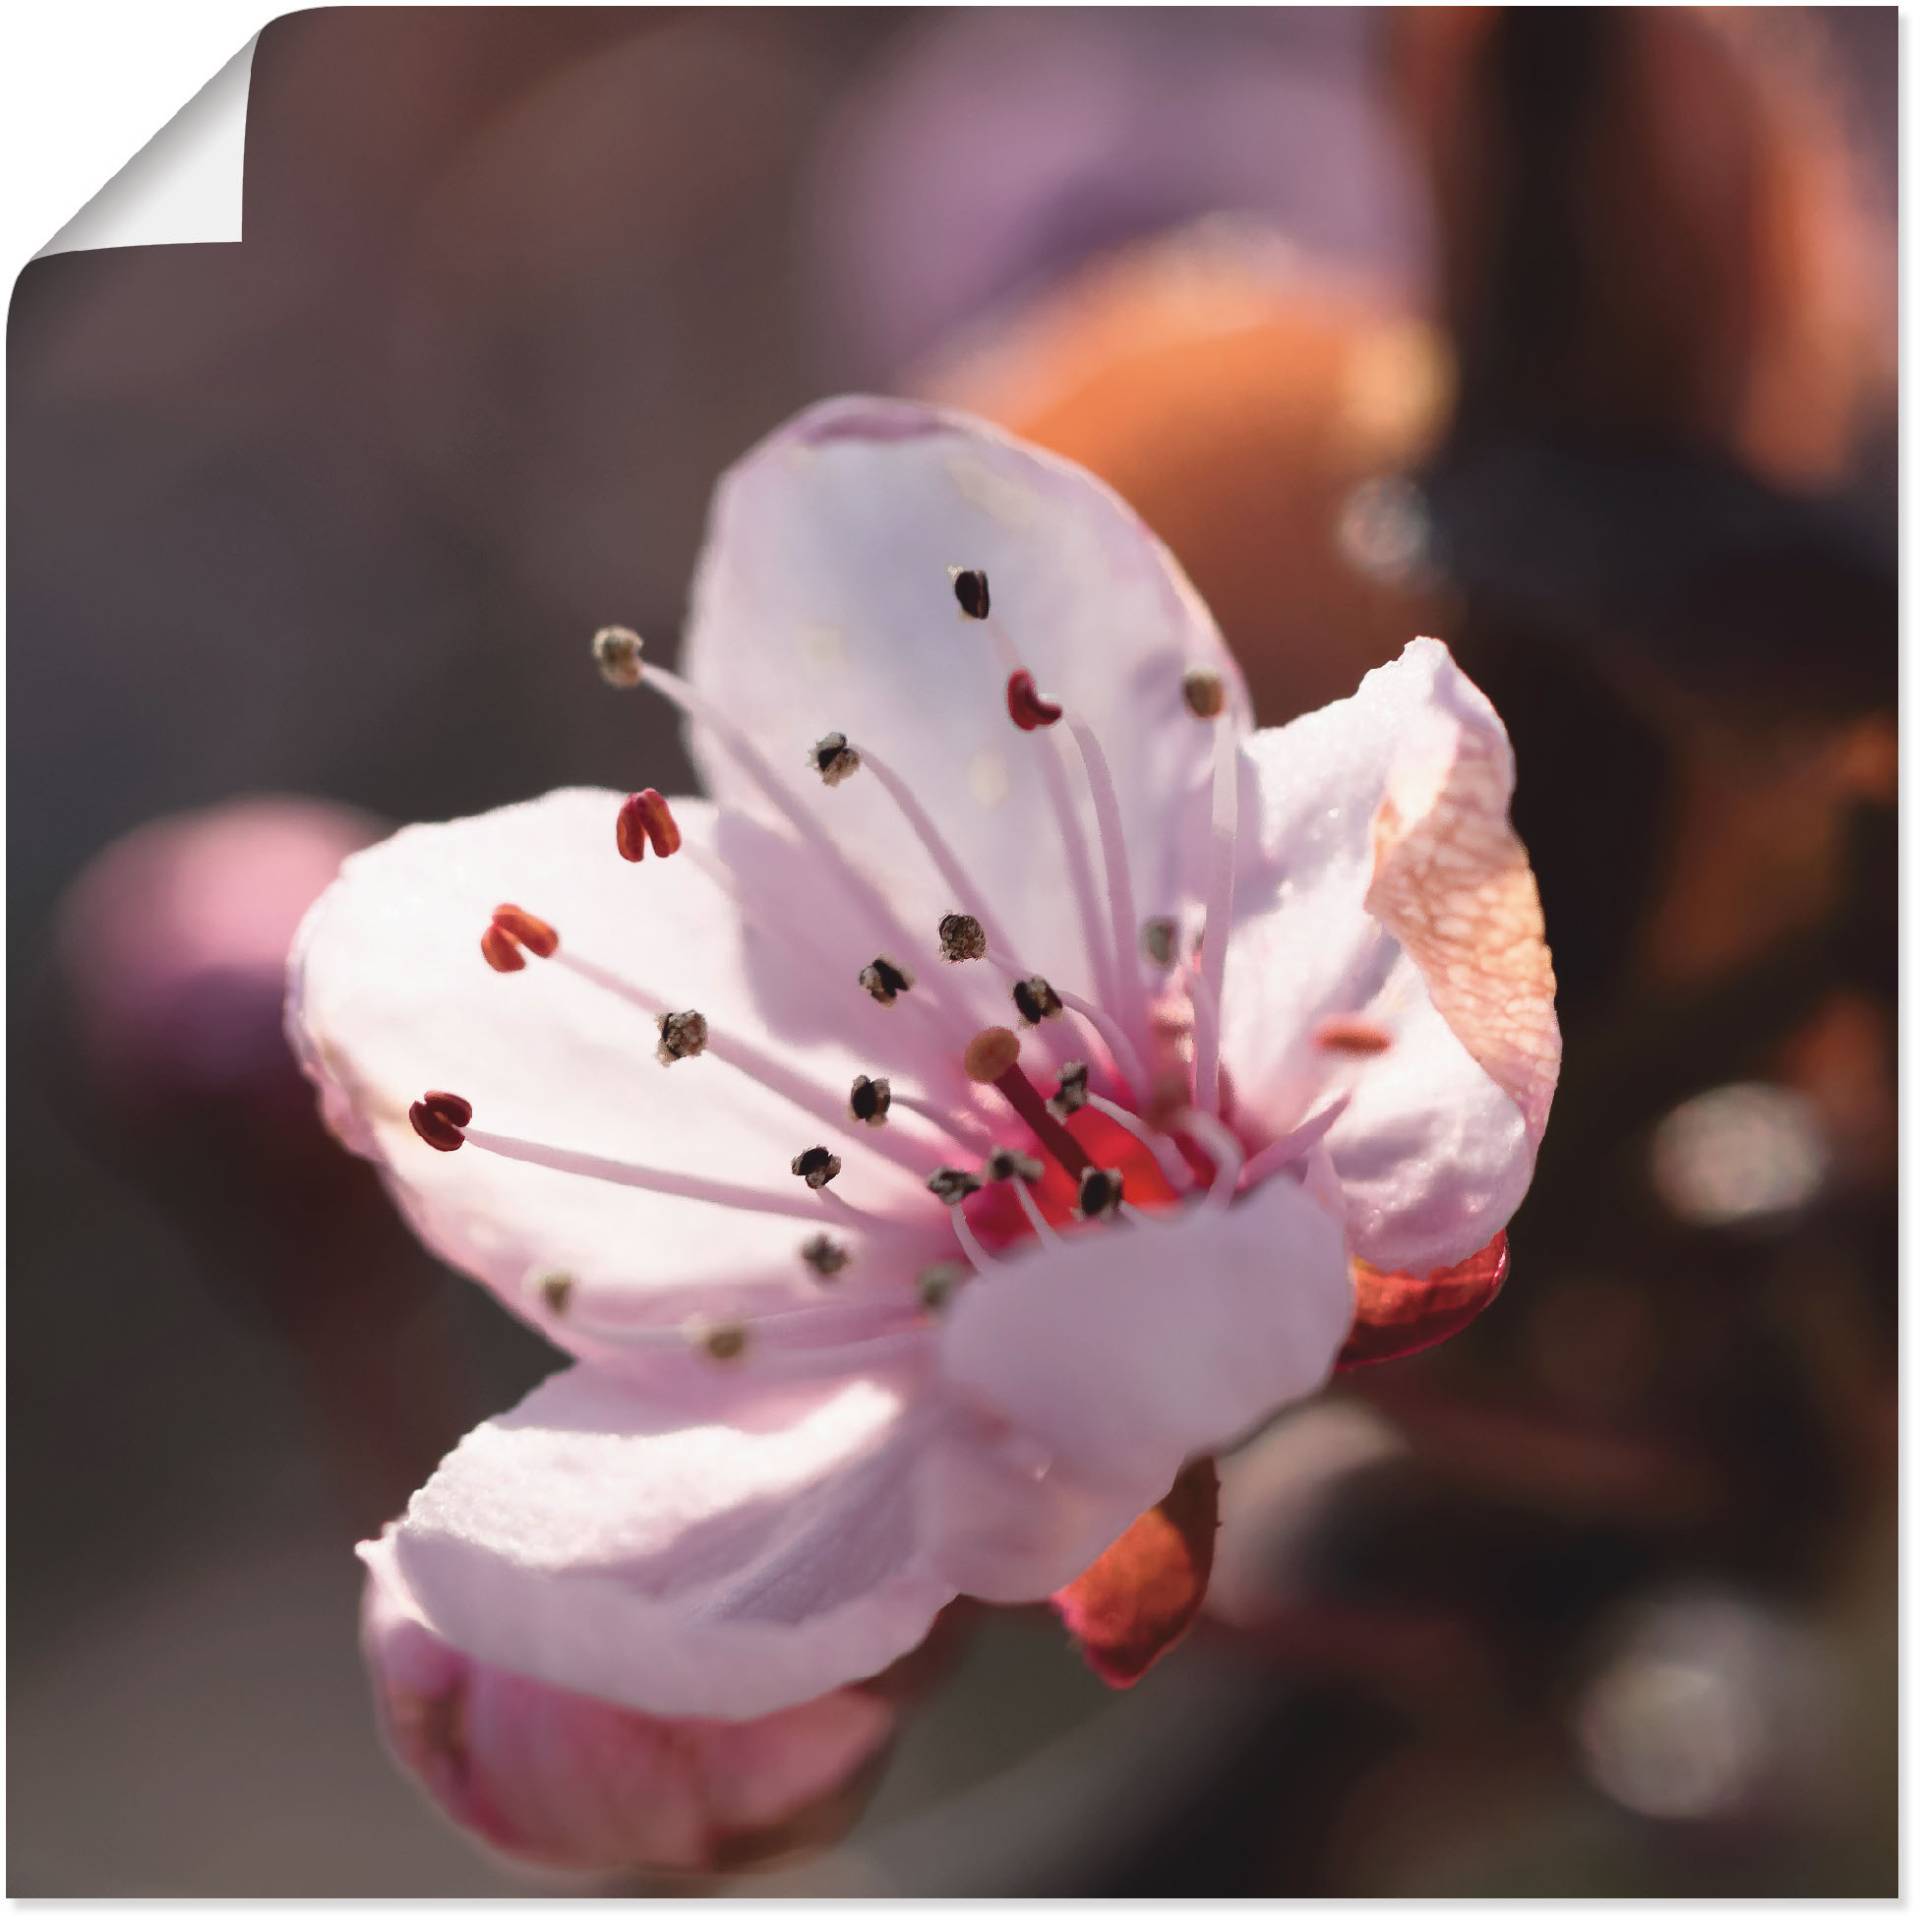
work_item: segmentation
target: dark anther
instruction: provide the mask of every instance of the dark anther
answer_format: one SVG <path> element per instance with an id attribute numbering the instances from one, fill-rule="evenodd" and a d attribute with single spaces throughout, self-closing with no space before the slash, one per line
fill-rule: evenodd
<path id="1" fill-rule="evenodd" d="M 641 659 L 643 644 L 640 636 L 631 629 L 618 626 L 606 626 L 597 631 L 592 642 L 593 655 L 602 677 L 611 685 L 623 689 L 631 689 L 640 683 L 643 672 Z"/>
<path id="2" fill-rule="evenodd" d="M 971 619 L 984 620 L 990 613 L 990 596 L 988 578 L 984 570 L 973 568 L 955 568 L 950 571 L 955 596 L 963 613 Z"/>
<path id="3" fill-rule="evenodd" d="M 863 969 L 859 976 L 859 984 L 882 1006 L 891 1006 L 901 993 L 908 991 L 913 985 L 911 975 L 882 955 Z"/>
<path id="4" fill-rule="evenodd" d="M 1209 669 L 1197 667 L 1188 670 L 1183 677 L 1182 692 L 1188 708 L 1197 718 L 1210 719 L 1218 716 L 1224 709 L 1226 702 L 1226 686 L 1222 675 Z"/>
<path id="5" fill-rule="evenodd" d="M 827 787 L 835 787 L 859 769 L 861 762 L 858 752 L 850 745 L 844 733 L 832 732 L 820 738 L 811 750 L 811 763 Z"/>
<path id="6" fill-rule="evenodd" d="M 1048 981 L 1042 976 L 1034 975 L 1016 982 L 1012 989 L 1013 1003 L 1024 1024 L 1035 1027 L 1044 1019 L 1059 1016 L 1063 1010 L 1062 1002 Z"/>
<path id="7" fill-rule="evenodd" d="M 1062 1066 L 1059 1082 L 1054 1095 L 1047 1101 L 1047 1110 L 1057 1118 L 1064 1118 L 1086 1106 L 1089 1097 L 1087 1064 L 1082 1062 L 1069 1062 Z"/>
<path id="8" fill-rule="evenodd" d="M 708 1358 L 721 1362 L 732 1361 L 744 1355 L 748 1342 L 748 1329 L 740 1322 L 719 1322 L 701 1328 L 696 1336 L 699 1345 Z"/>
<path id="9" fill-rule="evenodd" d="M 570 1304 L 575 1285 L 574 1279 L 569 1275 L 558 1271 L 542 1275 L 537 1284 L 539 1294 L 548 1311 L 556 1316 L 564 1316 Z"/>
<path id="10" fill-rule="evenodd" d="M 983 1166 L 988 1181 L 999 1182 L 1017 1178 L 1028 1185 L 1042 1179 L 1045 1170 L 1043 1162 L 1035 1157 L 1011 1148 L 1002 1147 L 994 1150 Z"/>
<path id="11" fill-rule="evenodd" d="M 945 1205 L 957 1205 L 970 1195 L 979 1191 L 983 1183 L 978 1175 L 970 1171 L 949 1166 L 937 1169 L 927 1180 L 926 1184 L 929 1191 Z"/>
<path id="12" fill-rule="evenodd" d="M 967 1279 L 970 1269 L 955 1262 L 941 1262 L 927 1268 L 919 1275 L 917 1284 L 921 1302 L 928 1310 L 937 1312 L 944 1308 L 957 1287 Z"/>
<path id="13" fill-rule="evenodd" d="M 1082 1218 L 1093 1219 L 1117 1208 L 1123 1199 L 1123 1179 L 1118 1169 L 1088 1168 L 1080 1177 L 1077 1211 Z"/>
<path id="14" fill-rule="evenodd" d="M 1006 702 L 1010 718 L 1021 730 L 1030 731 L 1051 726 L 1062 717 L 1064 708 L 1038 694 L 1032 674 L 1027 669 L 1020 669 L 1011 674 L 1006 688 Z"/>
<path id="15" fill-rule="evenodd" d="M 844 1246 L 826 1233 L 813 1235 L 800 1249 L 802 1261 L 821 1280 L 833 1279 L 846 1268 L 850 1260 L 850 1255 Z"/>
<path id="16" fill-rule="evenodd" d="M 985 958 L 988 950 L 986 935 L 978 919 L 969 914 L 955 912 L 945 915 L 939 923 L 938 936 L 943 957 L 951 963 Z"/>
<path id="17" fill-rule="evenodd" d="M 1141 944 L 1143 953 L 1150 962 L 1160 968 L 1171 967 L 1176 956 L 1178 931 L 1174 920 L 1166 917 L 1149 918 L 1141 927 Z"/>
<path id="18" fill-rule="evenodd" d="M 810 1188 L 817 1190 L 824 1187 L 838 1175 L 842 1166 L 841 1159 L 823 1146 L 814 1146 L 795 1156 L 790 1164 L 792 1173 L 803 1179 Z"/>
<path id="19" fill-rule="evenodd" d="M 876 1126 L 885 1122 L 891 1103 L 890 1082 L 885 1078 L 874 1079 L 860 1074 L 852 1083 L 849 1103 L 852 1117 L 857 1121 Z"/>
<path id="20" fill-rule="evenodd" d="M 660 1037 L 655 1056 L 664 1065 L 670 1065 L 679 1060 L 699 1055 L 706 1048 L 709 1036 L 708 1022 L 696 1009 L 662 1014 L 657 1023 Z"/>

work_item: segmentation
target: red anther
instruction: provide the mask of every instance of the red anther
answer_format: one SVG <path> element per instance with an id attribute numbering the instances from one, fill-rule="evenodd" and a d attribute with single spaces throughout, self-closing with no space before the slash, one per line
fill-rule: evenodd
<path id="1" fill-rule="evenodd" d="M 1359 1057 L 1376 1055 L 1387 1050 L 1392 1044 L 1392 1035 L 1377 1024 L 1353 1018 L 1336 1017 L 1323 1022 L 1316 1030 L 1313 1037 L 1314 1045 L 1323 1051 Z"/>
<path id="2" fill-rule="evenodd" d="M 647 789 L 629 796 L 620 809 L 616 824 L 617 845 L 623 857 L 632 862 L 643 860 L 649 843 L 657 855 L 664 858 L 678 850 L 682 843 L 682 834 L 666 800 L 657 790 Z"/>
<path id="3" fill-rule="evenodd" d="M 493 926 L 540 958 L 548 958 L 559 949 L 559 935 L 551 925 L 516 905 L 505 903 L 495 909 Z"/>
<path id="4" fill-rule="evenodd" d="M 1006 696 L 1008 713 L 1018 728 L 1028 731 L 1053 725 L 1062 718 L 1062 706 L 1044 699 L 1037 691 L 1032 673 L 1020 668 L 1009 677 Z"/>
<path id="5" fill-rule="evenodd" d="M 496 923 L 489 923 L 480 940 L 480 949 L 489 966 L 498 972 L 509 973 L 523 969 L 526 963 L 525 958 L 513 936 Z"/>
<path id="6" fill-rule="evenodd" d="M 464 1128 L 471 1122 L 473 1110 L 470 1103 L 459 1095 L 441 1091 L 430 1091 L 408 1108 L 410 1121 L 417 1135 L 438 1151 L 449 1152 L 457 1150 L 464 1142 Z"/>

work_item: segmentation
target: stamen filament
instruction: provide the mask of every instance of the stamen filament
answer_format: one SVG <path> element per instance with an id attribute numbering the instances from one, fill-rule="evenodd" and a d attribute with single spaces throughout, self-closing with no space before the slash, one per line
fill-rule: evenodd
<path id="1" fill-rule="evenodd" d="M 1237 736 L 1227 724 L 1217 726 L 1212 786 L 1208 891 L 1199 969 L 1207 990 L 1206 1019 L 1200 1020 L 1200 1001 L 1195 1000 L 1195 1106 L 1213 1115 L 1220 1111 L 1220 1010 L 1227 953 L 1232 927 L 1239 803 L 1239 760 Z"/>
<path id="2" fill-rule="evenodd" d="M 1070 715 L 1066 723 L 1078 748 L 1092 798 L 1106 872 L 1116 971 L 1116 1001 L 1126 1026 L 1135 1034 L 1147 1032 L 1146 1005 L 1136 954 L 1138 924 L 1120 810 L 1110 771 L 1096 737 L 1086 723 Z"/>
<path id="3" fill-rule="evenodd" d="M 1178 1193 L 1190 1190 L 1195 1182 L 1194 1173 L 1172 1139 L 1149 1126 L 1135 1114 L 1103 1096 L 1089 1092 L 1086 1104 L 1128 1132 L 1150 1152 L 1163 1175 Z"/>
<path id="4" fill-rule="evenodd" d="M 1201 1205 L 1204 1210 L 1215 1212 L 1224 1211 L 1235 1195 L 1245 1158 L 1242 1148 L 1230 1129 L 1214 1115 L 1195 1108 L 1178 1117 L 1179 1127 L 1195 1136 L 1213 1162 L 1215 1170 L 1213 1180 Z"/>
<path id="5" fill-rule="evenodd" d="M 1016 1176 L 1011 1183 L 1018 1201 L 1037 1237 L 1044 1245 L 1057 1246 L 1060 1242 L 1060 1236 L 1042 1214 L 1025 1181 Z"/>
<path id="6" fill-rule="evenodd" d="M 985 1273 L 1002 1264 L 996 1257 L 988 1253 L 979 1241 L 960 1204 L 954 1204 L 948 1209 L 957 1239 L 976 1271 Z"/>
<path id="7" fill-rule="evenodd" d="M 1055 728 L 1045 729 L 1039 755 L 1042 777 L 1056 820 L 1082 925 L 1083 940 L 1093 969 L 1094 994 L 1101 1001 L 1117 1002 L 1119 988 L 1107 917 L 1102 913 L 1082 817 L 1074 801 L 1063 756 L 1066 749 Z M 1023 668 L 1014 644 L 996 617 L 989 617 L 986 628 L 1001 658 L 1002 670 L 1010 676 Z"/>
<path id="8" fill-rule="evenodd" d="M 736 1209 L 817 1221 L 821 1212 L 820 1197 L 794 1195 L 652 1167 L 469 1128 L 464 1135 L 467 1145 L 497 1156 L 561 1173 Z M 839 1207 L 857 1215 L 864 1230 L 884 1230 L 893 1224 L 839 1202 Z"/>
<path id="9" fill-rule="evenodd" d="M 1005 924 L 987 909 L 977 879 L 971 876 L 907 782 L 863 742 L 857 743 L 861 765 L 879 781 L 938 870 L 957 907 L 971 913 L 986 930 L 989 953 L 1004 954 L 1007 950 Z"/>
<path id="10" fill-rule="evenodd" d="M 1345 1110 L 1351 1098 L 1351 1092 L 1342 1092 L 1282 1136 L 1260 1149 L 1246 1164 L 1242 1175 L 1249 1186 L 1303 1159 L 1323 1139 Z"/>

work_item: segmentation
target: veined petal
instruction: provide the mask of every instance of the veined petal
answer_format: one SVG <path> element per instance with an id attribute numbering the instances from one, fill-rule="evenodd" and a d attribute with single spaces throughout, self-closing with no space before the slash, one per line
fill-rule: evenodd
<path id="1" fill-rule="evenodd" d="M 1341 1228 L 1294 1180 L 1281 1175 L 1221 1213 L 1195 1208 L 1173 1221 L 1078 1234 L 1056 1249 L 1023 1257 L 961 1292 L 943 1332 L 939 1357 L 946 1376 L 1044 1446 L 1061 1465 L 1087 1480 L 1125 1490 L 1137 1514 L 1161 1498 L 1188 1457 L 1217 1450 L 1326 1380 L 1353 1319 L 1354 1295 Z"/>
<path id="2" fill-rule="evenodd" d="M 950 1151 L 929 1126 L 904 1112 L 877 1136 L 843 1113 L 856 1071 L 949 1072 L 917 1026 L 893 1024 L 878 1060 L 834 1039 L 888 1018 L 857 987 L 788 944 L 783 1002 L 769 1012 L 749 976 L 750 934 L 736 905 L 691 856 L 714 842 L 714 810 L 699 800 L 676 803 L 687 851 L 630 867 L 613 845 L 619 794 L 574 789 L 473 818 L 410 828 L 351 859 L 304 924 L 291 968 L 288 1029 L 340 1137 L 378 1163 L 422 1238 L 564 1344 L 599 1354 L 594 1325 L 670 1324 L 695 1311 L 714 1318 L 904 1294 L 919 1259 L 946 1245 L 918 1181 Z M 414 1134 L 408 1106 L 429 1089 L 449 1089 L 473 1105 L 473 1132 L 764 1194 L 771 1211 L 659 1191 L 468 1146 L 439 1153 Z M 477 944 L 496 907 L 511 902 L 553 924 L 560 951 L 507 975 L 491 970 Z M 660 1065 L 653 1004 L 703 1013 L 713 1036 L 704 1055 Z M 731 1041 L 759 1050 L 794 1085 L 819 1089 L 819 1113 L 721 1055 Z M 823 1141 L 844 1159 L 830 1196 L 813 1193 L 788 1171 L 793 1155 Z M 801 1246 L 824 1229 L 854 1256 L 829 1294 L 802 1261 Z M 922 1224 L 872 1237 L 841 1204 Z M 837 994 L 847 1013 L 795 1034 L 800 1012 Z M 640 992 L 637 1001 L 579 971 L 584 965 Z"/>
<path id="3" fill-rule="evenodd" d="M 955 908 L 996 915 L 1022 959 L 1076 992 L 1095 985 L 1044 772 L 1046 757 L 1062 754 L 1074 808 L 1097 869 L 1099 840 L 1064 727 L 1021 733 L 1007 718 L 1009 662 L 1030 669 L 1042 693 L 1091 725 L 1113 770 L 1140 913 L 1166 913 L 1190 894 L 1178 829 L 1207 782 L 1216 725 L 1242 726 L 1247 704 L 1238 674 L 1206 611 L 1171 558 L 1122 500 L 1084 471 L 963 416 L 901 401 L 847 398 L 812 407 L 755 448 L 720 483 L 684 651 L 688 677 L 796 778 L 798 797 L 889 891 L 910 925 L 928 930 Z M 954 901 L 876 780 L 856 775 L 828 792 L 803 771 L 810 742 L 836 730 L 902 772 L 986 898 Z M 710 792 L 729 804 L 765 812 L 765 802 L 724 748 L 696 726 L 690 739 Z M 1230 713 L 1205 723 L 1186 710 L 1181 679 L 1194 666 L 1223 676 Z M 993 611 L 985 623 L 961 615 L 948 572 L 957 566 L 986 572 Z"/>
<path id="4" fill-rule="evenodd" d="M 1423 1275 L 1381 1272 L 1360 1261 L 1355 1263 L 1357 1306 L 1354 1325 L 1338 1361 L 1343 1370 L 1405 1357 L 1439 1344 L 1452 1337 L 1491 1306 L 1506 1281 L 1509 1267 L 1508 1238 L 1503 1231 L 1466 1261 Z"/>
<path id="5" fill-rule="evenodd" d="M 1531 874 L 1506 818 L 1513 780 L 1511 751 L 1497 716 L 1438 641 L 1421 639 L 1365 679 L 1354 697 L 1252 738 L 1245 749 L 1252 820 L 1236 889 L 1236 920 L 1223 994 L 1223 1049 L 1243 1126 L 1279 1135 L 1336 1092 L 1348 1105 L 1327 1135 L 1355 1252 L 1379 1267 L 1425 1272 L 1468 1258 L 1506 1224 L 1528 1186 L 1559 1063 L 1552 974 Z"/>
<path id="6" fill-rule="evenodd" d="M 461 1443 L 412 1502 L 392 1537 L 396 1561 L 427 1622 L 464 1653 L 537 1679 L 651 1714 L 746 1720 L 876 1673 L 918 1643 L 955 1591 L 931 1566 L 914 1484 L 927 1436 L 900 1383 L 859 1377 L 768 1389 L 741 1366 L 728 1405 L 690 1416 L 639 1393 L 625 1380 L 578 1367 L 549 1378 L 512 1412 L 485 1423 Z"/>

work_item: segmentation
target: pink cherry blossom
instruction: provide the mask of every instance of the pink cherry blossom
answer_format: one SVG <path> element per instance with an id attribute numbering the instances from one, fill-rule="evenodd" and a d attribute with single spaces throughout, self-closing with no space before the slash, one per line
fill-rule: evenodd
<path id="1" fill-rule="evenodd" d="M 970 420 L 900 402 L 854 399 L 813 407 L 750 453 L 720 484 L 678 675 L 615 634 L 598 647 L 608 679 L 680 709 L 706 798 L 568 790 L 472 819 L 411 828 L 352 860 L 307 921 L 292 963 L 289 1029 L 340 1138 L 375 1161 L 421 1237 L 547 1335 L 573 1363 L 460 1444 L 415 1499 L 384 1550 L 419 1623 L 467 1659 L 646 1714 L 750 1721 L 817 1698 L 903 1655 L 955 1595 L 1028 1603 L 1065 1587 L 1167 1492 L 1188 1459 L 1222 1450 L 1327 1379 L 1356 1319 L 1353 1261 L 1408 1277 L 1454 1268 L 1494 1241 L 1525 1193 L 1559 1065 L 1552 978 L 1531 872 L 1507 821 L 1512 755 L 1497 716 L 1436 640 L 1418 640 L 1343 703 L 1257 732 L 1232 658 L 1173 561 L 1121 501 L 1083 472 Z"/>

